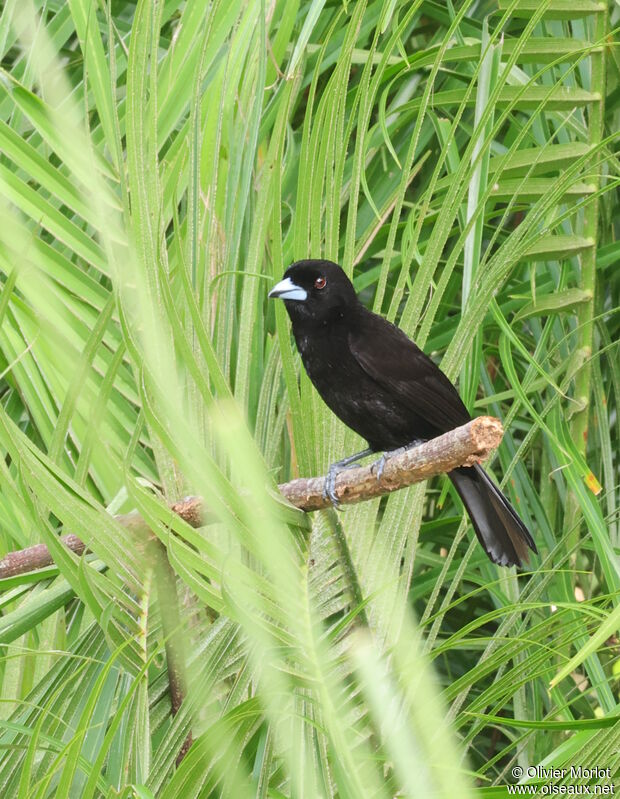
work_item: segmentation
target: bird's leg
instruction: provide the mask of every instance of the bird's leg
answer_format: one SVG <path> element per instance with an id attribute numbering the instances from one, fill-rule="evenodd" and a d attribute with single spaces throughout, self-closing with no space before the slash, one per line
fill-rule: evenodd
<path id="1" fill-rule="evenodd" d="M 335 480 L 340 471 L 350 467 L 363 458 L 373 453 L 374 449 L 368 448 L 360 452 L 345 458 L 330 465 L 324 486 L 323 494 L 324 498 L 329 498 L 333 505 L 337 507 L 339 502 L 335 493 Z"/>
<path id="2" fill-rule="evenodd" d="M 377 466 L 377 471 L 376 476 L 378 481 L 381 479 L 384 469 L 386 463 L 389 459 L 423 443 L 425 443 L 426 439 L 415 439 L 408 444 L 393 450 L 382 453 L 384 454 L 370 466 L 372 471 Z"/>

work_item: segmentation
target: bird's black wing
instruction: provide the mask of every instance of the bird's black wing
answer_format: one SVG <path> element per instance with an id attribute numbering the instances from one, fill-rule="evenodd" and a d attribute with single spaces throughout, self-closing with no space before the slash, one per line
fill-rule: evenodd
<path id="1" fill-rule="evenodd" d="M 421 349 L 398 328 L 383 318 L 367 311 L 358 325 L 353 326 L 349 333 L 349 345 L 351 352 L 359 364 L 370 377 L 406 407 L 423 419 L 440 433 L 446 432 L 468 422 L 471 418 L 457 391 L 448 378 Z"/>

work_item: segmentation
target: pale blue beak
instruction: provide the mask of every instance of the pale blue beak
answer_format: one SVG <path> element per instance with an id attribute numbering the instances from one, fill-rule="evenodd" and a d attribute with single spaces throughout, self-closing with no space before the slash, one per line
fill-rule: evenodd
<path id="1" fill-rule="evenodd" d="M 279 298 L 283 300 L 305 301 L 307 298 L 307 294 L 306 290 L 295 284 L 289 276 L 276 284 L 268 294 L 268 298 Z"/>

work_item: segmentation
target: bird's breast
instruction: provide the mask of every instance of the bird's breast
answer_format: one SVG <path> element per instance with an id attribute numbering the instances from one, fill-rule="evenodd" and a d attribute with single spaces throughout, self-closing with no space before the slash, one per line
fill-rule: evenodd
<path id="1" fill-rule="evenodd" d="M 334 380 L 335 375 L 339 375 L 337 382 L 341 382 L 345 373 L 349 371 L 351 355 L 346 345 L 339 336 L 330 335 L 330 331 L 324 329 L 318 334 L 303 332 L 295 336 L 298 349 L 305 369 L 312 382 L 321 390 L 317 384 L 322 384 L 326 381 Z"/>

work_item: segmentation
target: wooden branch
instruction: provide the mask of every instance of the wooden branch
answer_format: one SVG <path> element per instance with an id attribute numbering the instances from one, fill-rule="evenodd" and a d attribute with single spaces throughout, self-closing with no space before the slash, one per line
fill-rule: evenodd
<path id="1" fill-rule="evenodd" d="M 461 466 L 471 466 L 487 458 L 491 451 L 499 446 L 504 431 L 498 419 L 482 416 L 443 435 L 390 458 L 386 462 L 381 480 L 377 480 L 373 465 L 347 469 L 338 475 L 335 485 L 335 492 L 340 504 L 355 503 L 374 498 L 422 481 Z M 291 504 L 307 512 L 329 507 L 331 503 L 323 495 L 325 477 L 299 478 L 279 486 L 280 492 Z M 15 576 L 51 565 L 53 561 L 45 544 L 39 544 L 20 551 L 10 552 L 0 560 L 0 579 Z M 194 528 L 204 523 L 204 507 L 201 497 L 188 497 L 172 504 L 170 508 Z M 85 551 L 85 544 L 74 534 L 61 538 L 69 549 L 80 555 Z M 115 517 L 122 524 L 129 527 L 140 518 L 133 513 Z"/>
<path id="2" fill-rule="evenodd" d="M 48 547 L 44 544 L 38 544 L 27 548 L 7 553 L 0 561 L 0 578 L 7 578 L 43 568 L 53 564 Z M 79 555 L 83 554 L 85 547 L 85 543 L 75 535 L 65 535 L 61 539 L 69 549 Z"/>
<path id="3" fill-rule="evenodd" d="M 478 417 L 467 424 L 392 457 L 386 461 L 381 480 L 377 480 L 375 468 L 371 465 L 347 469 L 338 475 L 335 482 L 335 494 L 341 504 L 356 503 L 374 498 L 425 480 L 433 476 L 450 471 L 458 466 L 471 466 L 485 459 L 500 444 L 503 434 L 503 429 L 500 421 L 493 417 Z M 312 511 L 331 506 L 331 502 L 323 496 L 325 477 L 297 479 L 279 486 L 281 493 L 295 506 L 305 511 Z"/>

